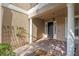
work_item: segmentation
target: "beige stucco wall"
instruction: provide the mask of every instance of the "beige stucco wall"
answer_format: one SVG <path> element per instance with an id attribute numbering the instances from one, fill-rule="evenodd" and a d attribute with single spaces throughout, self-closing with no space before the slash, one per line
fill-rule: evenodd
<path id="1" fill-rule="evenodd" d="M 60 40 L 64 40 L 65 34 L 65 18 L 63 17 L 56 17 L 57 27 L 57 39 Z"/>
<path id="2" fill-rule="evenodd" d="M 12 14 L 11 10 L 3 7 L 3 11 L 4 11 L 3 15 L 2 28 L 2 42 L 10 43 L 11 41 L 11 33 L 13 33 L 8 31 L 12 31 L 7 27 L 10 27 L 12 22 Z M 9 32 L 9 33 L 8 34 L 8 32 Z"/>
<path id="3" fill-rule="evenodd" d="M 21 13 L 15 12 L 17 11 L 12 11 L 13 14 L 12 19 L 12 26 L 17 27 L 21 27 L 25 29 L 27 34 L 29 34 L 29 23 L 28 16 Z M 27 38 L 25 39 L 28 39 L 28 35 Z"/>
<path id="4" fill-rule="evenodd" d="M 3 29 L 2 34 L 2 39 L 3 43 L 10 43 L 13 47 L 13 49 L 17 48 L 24 45 L 24 44 L 28 43 L 29 37 L 28 33 L 29 35 L 29 27 L 28 16 L 24 14 L 11 10 L 7 8 L 3 7 L 4 12 L 3 17 L 3 19 L 2 26 L 3 24 L 2 31 Z M 24 31 L 27 33 L 24 33 L 20 36 L 22 37 L 17 37 L 17 34 L 19 30 L 17 30 L 17 28 L 21 28 L 25 30 Z"/>
<path id="5" fill-rule="evenodd" d="M 25 38 L 20 37 L 22 38 L 19 38 L 15 37 L 17 40 L 18 38 L 18 42 L 20 40 L 21 43 L 18 43 L 19 45 L 25 43 L 25 44 L 29 42 L 29 23 L 28 16 L 21 13 L 20 13 L 13 11 L 11 12 L 13 13 L 12 20 L 12 26 L 16 27 L 14 28 L 17 29 L 17 27 L 19 27 L 25 30 L 26 34 L 24 34 Z M 16 33 L 17 31 L 16 29 L 15 32 L 15 34 L 18 34 Z M 22 41 L 23 41 L 23 42 L 22 43 Z M 16 44 L 15 43 L 15 45 L 16 45 Z"/>
<path id="6" fill-rule="evenodd" d="M 35 38 L 33 38 L 33 41 L 37 40 L 43 37 L 43 35 L 45 31 L 45 22 L 42 20 L 37 18 L 36 19 L 33 19 L 33 30 L 32 31 L 34 32 L 32 34 L 33 34 L 33 37 L 35 37 Z M 35 39 L 36 38 L 36 39 Z"/>

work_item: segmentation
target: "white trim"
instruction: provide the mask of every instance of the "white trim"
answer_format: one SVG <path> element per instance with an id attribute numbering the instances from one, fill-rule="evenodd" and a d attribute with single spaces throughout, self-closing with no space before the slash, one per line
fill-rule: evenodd
<path id="1" fill-rule="evenodd" d="M 42 4 L 44 3 L 40 3 L 38 4 L 30 9 L 29 9 L 27 13 L 28 13 L 29 16 L 30 14 L 31 13 L 43 7 L 49 3 Z M 39 8 L 38 9 L 38 7 L 39 7 Z"/>
<path id="2" fill-rule="evenodd" d="M 27 14 L 27 11 L 14 5 L 9 3 L 3 3 L 2 6 L 10 9 L 15 11 L 20 12 L 24 14 Z"/>
<path id="3" fill-rule="evenodd" d="M 30 37 L 29 44 L 33 43 L 32 42 L 32 19 L 30 17 Z"/>
<path id="4" fill-rule="evenodd" d="M 44 12 L 55 8 L 56 7 L 66 6 L 64 5 L 66 4 L 57 3 L 53 4 L 45 3 L 46 4 L 42 3 L 39 3 L 39 4 L 33 7 L 27 11 L 27 12 L 30 18 L 31 17 L 32 17 L 40 14 Z"/>
<path id="5" fill-rule="evenodd" d="M 47 22 L 45 22 L 45 31 L 46 39 L 48 37 L 47 28 Z"/>
<path id="6" fill-rule="evenodd" d="M 2 4 L 0 2 L 0 44 L 2 41 L 2 21 L 3 15 Z"/>
<path id="7" fill-rule="evenodd" d="M 53 26 L 53 36 L 54 34 L 53 38 L 56 39 L 57 39 L 57 22 L 55 21 L 53 21 L 54 25 Z"/>

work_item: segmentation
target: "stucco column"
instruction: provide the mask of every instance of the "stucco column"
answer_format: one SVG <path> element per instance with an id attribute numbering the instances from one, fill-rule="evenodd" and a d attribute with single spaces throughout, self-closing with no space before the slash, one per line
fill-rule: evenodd
<path id="1" fill-rule="evenodd" d="M 2 41 L 2 11 L 1 2 L 0 5 L 0 44 Z"/>
<path id="2" fill-rule="evenodd" d="M 67 56 L 73 56 L 74 54 L 74 47 L 75 43 L 74 42 L 75 38 L 74 33 L 74 4 L 70 3 L 67 4 L 68 16 L 68 25 L 67 38 Z"/>
<path id="3" fill-rule="evenodd" d="M 33 43 L 32 42 L 32 18 L 30 18 L 30 37 L 29 44 Z"/>

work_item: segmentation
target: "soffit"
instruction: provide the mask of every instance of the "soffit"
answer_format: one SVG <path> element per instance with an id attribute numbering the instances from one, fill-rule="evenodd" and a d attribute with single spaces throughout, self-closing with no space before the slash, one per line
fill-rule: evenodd
<path id="1" fill-rule="evenodd" d="M 63 6 L 57 7 L 53 9 L 47 11 L 41 14 L 34 17 L 32 18 L 38 18 L 46 21 L 47 20 L 51 19 L 55 17 L 62 16 L 66 16 L 67 8 L 64 4 Z"/>
<path id="2" fill-rule="evenodd" d="M 41 19 L 45 21 L 52 19 L 56 17 L 67 17 L 67 7 L 68 6 L 64 5 L 60 7 L 57 7 L 54 9 L 49 10 L 35 17 L 32 18 L 37 18 Z M 79 16 L 79 3 L 76 3 L 74 6 L 75 14 L 78 14 Z"/>
<path id="3" fill-rule="evenodd" d="M 32 8 L 33 7 L 39 3 L 12 3 L 16 6 L 22 8 L 26 10 L 28 10 Z"/>

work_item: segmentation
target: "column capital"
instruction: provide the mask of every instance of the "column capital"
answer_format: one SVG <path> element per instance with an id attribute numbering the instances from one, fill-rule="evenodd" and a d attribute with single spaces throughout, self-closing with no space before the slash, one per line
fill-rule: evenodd
<path id="1" fill-rule="evenodd" d="M 28 18 L 31 19 L 32 21 L 32 18 Z"/>
<path id="2" fill-rule="evenodd" d="M 73 7 L 74 5 L 74 3 L 67 3 L 67 5 L 66 3 L 67 7 Z"/>

